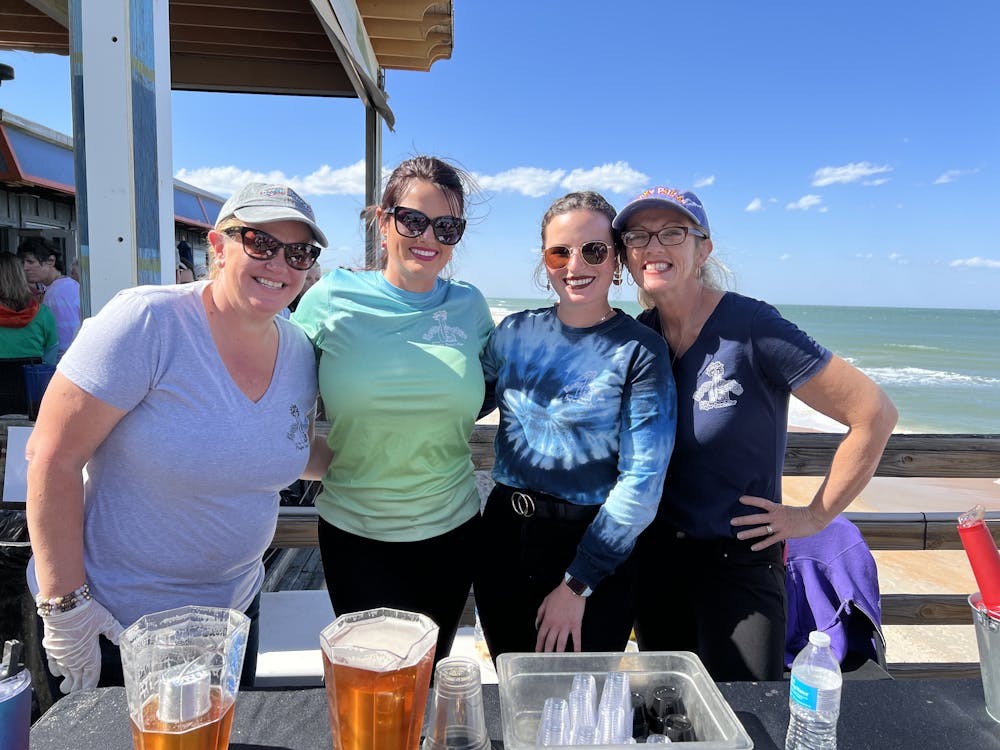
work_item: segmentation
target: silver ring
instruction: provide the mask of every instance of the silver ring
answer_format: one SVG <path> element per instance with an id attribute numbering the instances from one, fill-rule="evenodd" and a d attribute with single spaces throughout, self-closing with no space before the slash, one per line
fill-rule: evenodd
<path id="1" fill-rule="evenodd" d="M 774 531 L 771 525 L 767 524 L 765 527 L 767 532 L 767 535 L 773 535 Z"/>

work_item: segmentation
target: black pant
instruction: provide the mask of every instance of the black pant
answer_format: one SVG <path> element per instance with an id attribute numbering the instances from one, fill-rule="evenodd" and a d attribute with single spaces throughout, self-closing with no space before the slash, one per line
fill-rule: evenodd
<path id="1" fill-rule="evenodd" d="M 751 540 L 724 539 L 702 540 L 689 538 L 670 525 L 658 520 L 641 535 L 635 551 L 640 570 L 635 630 L 640 651 L 683 650 L 696 652 L 716 681 L 782 680 L 787 606 L 782 545 L 775 545 L 758 552 L 750 551 Z"/>
<path id="2" fill-rule="evenodd" d="M 240 688 L 253 687 L 255 680 L 259 641 L 259 620 L 261 595 L 259 591 L 245 612 L 250 621 L 246 647 L 240 681 Z M 124 686 L 124 679 L 120 648 L 101 635 L 99 641 L 101 653 L 101 671 L 98 687 Z M 42 646 L 42 660 L 45 665 L 46 676 L 53 703 L 64 696 L 59 687 L 64 678 L 52 675 L 47 666 L 47 660 Z M 36 616 L 40 645 L 43 637 L 43 620 Z"/>
<path id="3" fill-rule="evenodd" d="M 385 542 L 352 534 L 319 519 L 319 543 L 329 596 L 336 615 L 384 607 L 425 614 L 439 626 L 439 632 L 434 663 L 449 655 L 471 588 L 473 560 L 479 551 L 480 518 L 478 514 L 454 530 L 429 539 L 412 542 Z"/>
<path id="4" fill-rule="evenodd" d="M 537 633 L 535 625 L 537 611 L 543 600 L 561 581 L 588 526 L 600 507 L 587 508 L 588 513 L 569 519 L 517 515 L 511 501 L 512 489 L 498 484 L 489 497 L 483 518 L 483 541 L 474 586 L 477 606 L 487 644 L 494 659 L 502 652 L 535 652 Z M 633 623 L 634 564 L 631 558 L 598 584 L 587 599 L 581 629 L 582 651 L 623 651 L 627 644 Z M 544 502 L 557 504 L 564 501 L 528 491 L 536 498 L 550 498 Z M 574 645 L 570 638 L 565 650 L 574 650 Z M 567 504 L 575 512 L 585 509 Z"/>

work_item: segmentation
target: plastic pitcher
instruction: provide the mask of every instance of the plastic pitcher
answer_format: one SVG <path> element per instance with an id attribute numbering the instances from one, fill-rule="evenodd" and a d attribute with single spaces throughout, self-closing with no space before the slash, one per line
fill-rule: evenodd
<path id="1" fill-rule="evenodd" d="M 187 606 L 144 616 L 124 631 L 119 640 L 133 740 L 136 750 L 225 750 L 228 744 L 250 623 L 246 615 L 236 610 L 221 608 Z"/>
<path id="2" fill-rule="evenodd" d="M 418 750 L 438 633 L 438 626 L 427 616 L 409 612 L 382 608 L 342 615 L 320 633 L 324 664 L 324 675 L 334 749 L 339 750 Z"/>

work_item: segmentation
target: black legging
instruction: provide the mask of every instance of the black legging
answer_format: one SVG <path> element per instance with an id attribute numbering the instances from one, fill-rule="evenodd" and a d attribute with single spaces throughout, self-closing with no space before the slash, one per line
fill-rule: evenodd
<path id="1" fill-rule="evenodd" d="M 784 668 L 784 648 L 787 605 L 782 545 L 774 545 L 756 553 L 748 549 L 755 540 L 720 539 L 710 540 L 690 539 L 661 521 L 656 521 L 641 535 L 636 549 L 639 577 L 635 631 L 640 651 L 686 650 L 696 652 L 715 681 L 781 680 Z"/>
<path id="2" fill-rule="evenodd" d="M 336 615 L 383 607 L 425 614 L 439 626 L 439 632 L 434 663 L 449 655 L 471 588 L 473 560 L 478 553 L 480 518 L 478 514 L 454 530 L 429 539 L 411 542 L 386 542 L 359 536 L 340 529 L 320 518 L 318 533 L 324 571 L 330 600 Z"/>
<path id="3" fill-rule="evenodd" d="M 509 488 L 498 485 L 491 494 L 483 518 L 483 543 L 477 558 L 475 585 L 476 603 L 491 656 L 495 659 L 502 652 L 534 652 L 537 635 L 535 624 L 538 609 L 545 597 L 558 586 L 576 555 L 578 546 L 598 507 L 588 517 L 578 519 L 525 517 L 517 514 L 511 505 Z M 634 564 L 630 558 L 598 584 L 586 602 L 581 629 L 581 649 L 586 652 L 623 651 L 627 644 L 633 621 Z M 570 638 L 565 650 L 574 650 L 575 646 Z"/>

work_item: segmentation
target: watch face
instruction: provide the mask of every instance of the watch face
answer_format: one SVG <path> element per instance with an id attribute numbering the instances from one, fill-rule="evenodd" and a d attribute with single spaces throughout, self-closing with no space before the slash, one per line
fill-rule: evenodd
<path id="1" fill-rule="evenodd" d="M 568 588 L 575 594 L 579 596 L 584 596 L 587 589 L 588 588 L 586 584 L 578 579 L 569 576 L 566 580 Z"/>

